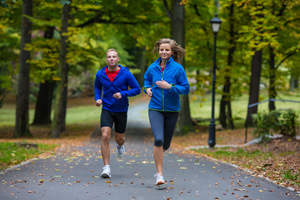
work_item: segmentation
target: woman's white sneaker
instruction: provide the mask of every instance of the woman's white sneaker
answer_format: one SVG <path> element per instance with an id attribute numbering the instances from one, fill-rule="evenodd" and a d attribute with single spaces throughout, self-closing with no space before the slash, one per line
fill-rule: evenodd
<path id="1" fill-rule="evenodd" d="M 111 178 L 111 173 L 110 166 L 108 165 L 106 165 L 102 168 L 103 170 L 101 174 L 101 177 L 104 178 Z"/>
<path id="2" fill-rule="evenodd" d="M 154 175 L 156 178 L 156 180 L 155 185 L 159 185 L 164 184 L 166 183 L 163 176 L 161 174 L 157 173 Z"/>

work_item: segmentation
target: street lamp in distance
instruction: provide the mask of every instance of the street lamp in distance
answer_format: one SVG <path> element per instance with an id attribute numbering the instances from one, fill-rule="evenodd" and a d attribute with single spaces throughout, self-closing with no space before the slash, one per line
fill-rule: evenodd
<path id="1" fill-rule="evenodd" d="M 216 47 L 217 33 L 219 32 L 220 26 L 222 22 L 217 16 L 217 13 L 214 18 L 210 21 L 213 33 L 214 33 L 214 40 L 213 59 L 213 67 L 212 86 L 212 110 L 210 123 L 209 128 L 209 138 L 208 143 L 210 148 L 212 148 L 214 147 L 216 143 L 215 138 L 215 118 L 214 114 L 215 100 L 215 91 L 216 73 Z"/>

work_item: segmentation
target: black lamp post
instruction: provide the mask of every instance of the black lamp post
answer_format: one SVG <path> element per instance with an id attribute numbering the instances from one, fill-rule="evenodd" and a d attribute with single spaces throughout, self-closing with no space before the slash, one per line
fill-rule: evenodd
<path id="1" fill-rule="evenodd" d="M 208 143 L 210 148 L 213 148 L 215 145 L 216 144 L 215 139 L 215 119 L 214 115 L 215 99 L 215 91 L 216 73 L 216 45 L 217 33 L 219 32 L 220 26 L 222 22 L 217 16 L 217 13 L 214 18 L 210 21 L 214 35 L 214 40 L 213 59 L 213 68 L 212 87 L 212 110 L 210 123 L 209 128 L 209 138 Z"/>

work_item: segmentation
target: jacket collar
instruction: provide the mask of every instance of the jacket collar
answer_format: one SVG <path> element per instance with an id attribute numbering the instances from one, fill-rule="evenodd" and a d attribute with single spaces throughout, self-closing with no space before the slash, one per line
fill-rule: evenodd
<path id="1" fill-rule="evenodd" d="M 121 75 L 126 71 L 129 69 L 126 67 L 124 67 L 120 65 L 118 65 L 120 68 L 120 70 L 118 74 L 115 78 L 115 79 L 119 77 Z M 106 66 L 100 70 L 103 72 L 101 72 L 102 76 L 108 79 L 108 78 L 105 73 L 105 69 L 109 67 L 107 66 Z"/>
<path id="2" fill-rule="evenodd" d="M 173 59 L 172 55 L 168 61 L 167 59 L 166 65 L 168 65 L 175 60 Z M 156 65 L 160 65 L 161 59 L 161 57 L 160 57 L 154 62 Z"/>

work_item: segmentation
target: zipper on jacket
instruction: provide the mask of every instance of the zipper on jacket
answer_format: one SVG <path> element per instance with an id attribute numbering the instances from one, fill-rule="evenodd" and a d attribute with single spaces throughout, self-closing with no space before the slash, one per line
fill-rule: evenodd
<path id="1" fill-rule="evenodd" d="M 161 87 L 162 91 L 162 111 L 164 111 L 164 89 L 162 88 Z M 161 80 L 163 80 L 163 76 L 164 72 L 162 72 L 161 76 Z"/>

